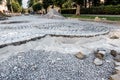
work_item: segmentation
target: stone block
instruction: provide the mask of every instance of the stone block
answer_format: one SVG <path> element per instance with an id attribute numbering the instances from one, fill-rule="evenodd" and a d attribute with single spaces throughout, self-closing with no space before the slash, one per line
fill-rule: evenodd
<path id="1" fill-rule="evenodd" d="M 75 54 L 75 57 L 79 59 L 83 59 L 86 58 L 86 55 L 81 52 L 77 52 L 79 53 Z"/>
<path id="2" fill-rule="evenodd" d="M 120 80 L 120 74 L 114 74 L 116 75 L 112 75 L 110 78 L 110 80 Z"/>

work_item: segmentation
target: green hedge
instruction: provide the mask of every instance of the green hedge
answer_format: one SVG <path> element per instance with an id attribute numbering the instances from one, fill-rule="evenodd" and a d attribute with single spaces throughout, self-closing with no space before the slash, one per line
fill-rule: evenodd
<path id="1" fill-rule="evenodd" d="M 63 14 L 75 14 L 76 13 L 76 9 L 62 9 L 61 12 Z"/>
<path id="2" fill-rule="evenodd" d="M 102 6 L 89 8 L 81 8 L 81 14 L 120 14 L 120 5 L 115 5 L 117 6 L 113 5 L 115 6 L 111 5 L 107 5 L 109 6 Z M 76 13 L 76 9 L 62 9 L 61 13 L 62 11 L 62 14 L 75 14 Z"/>

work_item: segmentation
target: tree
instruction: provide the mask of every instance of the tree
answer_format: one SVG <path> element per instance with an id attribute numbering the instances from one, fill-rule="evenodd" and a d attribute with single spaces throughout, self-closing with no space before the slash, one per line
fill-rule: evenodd
<path id="1" fill-rule="evenodd" d="M 43 0 L 43 6 L 47 14 L 47 8 L 54 3 L 53 2 L 52 0 Z"/>
<path id="2" fill-rule="evenodd" d="M 67 1 L 65 0 L 43 0 L 43 6 L 47 13 L 47 8 L 51 5 L 55 6 L 53 5 L 55 5 L 61 8 L 62 8 L 62 5 Z"/>
<path id="3" fill-rule="evenodd" d="M 62 6 L 66 1 L 67 0 L 53 0 L 53 7 L 55 5 L 59 7 L 60 7 L 59 13 L 60 11 L 61 13 Z"/>
<path id="4" fill-rule="evenodd" d="M 89 6 L 89 8 L 93 5 L 91 4 L 93 0 L 88 0 Z"/>
<path id="5" fill-rule="evenodd" d="M 42 8 L 42 7 L 41 3 L 37 2 L 39 3 L 34 4 L 32 7 L 35 12 L 41 10 Z"/>
<path id="6" fill-rule="evenodd" d="M 105 5 L 115 5 L 120 4 L 120 0 L 105 0 Z"/>
<path id="7" fill-rule="evenodd" d="M 87 0 L 84 0 L 84 7 L 87 8 Z"/>
<path id="8" fill-rule="evenodd" d="M 28 3 L 28 7 L 31 7 L 35 4 L 35 0 L 29 0 Z"/>
<path id="9" fill-rule="evenodd" d="M 7 0 L 7 4 L 8 10 L 10 10 L 13 14 L 12 2 L 12 0 Z"/>
<path id="10" fill-rule="evenodd" d="M 75 2 L 76 8 L 76 15 L 80 15 L 80 7 L 84 2 L 84 0 L 73 0 L 71 1 Z"/>
<path id="11" fill-rule="evenodd" d="M 2 0 L 0 0 L 0 4 L 2 4 Z"/>
<path id="12" fill-rule="evenodd" d="M 65 0 L 53 0 L 54 5 L 58 6 L 58 7 L 62 8 L 62 5 L 67 1 Z"/>
<path id="13" fill-rule="evenodd" d="M 81 3 L 82 6 L 84 6 L 84 8 L 88 8 L 89 7 L 90 9 L 91 5 L 91 2 L 94 0 L 83 0 L 84 3 L 83 4 Z"/>
<path id="14" fill-rule="evenodd" d="M 19 3 L 20 6 L 22 6 L 22 0 L 11 0 L 11 2 L 14 2 Z"/>
<path id="15" fill-rule="evenodd" d="M 12 2 L 13 13 L 14 12 L 21 12 L 22 10 L 22 9 L 19 3 L 17 2 Z"/>
<path id="16" fill-rule="evenodd" d="M 18 0 L 7 0 L 7 4 L 8 10 L 9 10 L 13 13 L 14 12 L 21 12 L 22 10 L 20 3 L 19 4 Z M 21 0 L 21 1 L 22 1 L 23 0 Z"/>
<path id="17" fill-rule="evenodd" d="M 31 7 L 36 3 L 42 0 L 28 0 L 28 7 Z"/>
<path id="18" fill-rule="evenodd" d="M 20 5 L 21 7 L 22 5 L 22 0 L 17 0 Z"/>
<path id="19" fill-rule="evenodd" d="M 72 8 L 72 2 L 73 4 L 72 0 L 68 0 L 63 4 L 63 8 Z"/>
<path id="20" fill-rule="evenodd" d="M 100 4 L 100 0 L 93 0 L 92 4 L 93 2 L 93 6 L 99 6 Z"/>

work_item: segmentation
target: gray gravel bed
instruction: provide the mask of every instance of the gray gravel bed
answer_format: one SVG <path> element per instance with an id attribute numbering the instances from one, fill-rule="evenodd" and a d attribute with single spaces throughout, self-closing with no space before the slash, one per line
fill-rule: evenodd
<path id="1" fill-rule="evenodd" d="M 14 42 L 18 42 L 23 41 L 34 38 L 39 37 L 43 37 L 45 35 L 51 35 L 60 36 L 77 37 L 90 37 L 102 35 L 108 34 L 111 31 L 118 29 L 120 29 L 120 26 L 112 25 L 96 22 L 82 21 L 66 19 L 63 20 L 59 19 L 51 19 L 39 18 L 38 16 L 34 16 L 31 15 L 27 16 L 19 16 L 11 17 L 7 20 L 3 21 L 0 22 L 0 45 L 6 45 L 10 44 Z M 20 21 L 20 24 L 16 24 L 14 23 L 19 23 Z M 8 24 L 9 23 L 11 24 Z"/>
<path id="2" fill-rule="evenodd" d="M 83 60 L 80 60 L 76 58 L 73 54 L 64 54 L 56 52 L 47 52 L 42 50 L 34 51 L 36 50 L 31 50 L 27 52 L 20 53 L 14 56 L 12 56 L 7 60 L 3 62 L 0 63 L 0 80 L 108 80 L 109 77 L 112 73 L 114 69 L 114 64 L 111 62 L 107 62 L 105 60 L 102 66 L 95 66 L 93 62 L 94 57 L 92 54 L 87 58 Z"/>

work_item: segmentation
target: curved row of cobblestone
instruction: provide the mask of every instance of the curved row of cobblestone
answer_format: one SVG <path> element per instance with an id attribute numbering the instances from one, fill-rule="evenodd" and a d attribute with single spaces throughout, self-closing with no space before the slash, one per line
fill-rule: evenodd
<path id="1" fill-rule="evenodd" d="M 23 23 L 15 24 L 13 24 L 17 22 L 21 22 L 21 20 L 19 21 L 17 19 L 17 21 L 13 19 L 12 21 L 12 19 L 5 22 L 1 22 L 0 29 L 0 45 L 13 43 L 16 42 L 22 41 L 29 40 L 33 38 L 40 37 L 42 37 L 46 35 L 64 36 L 72 36 L 72 37 L 76 36 L 79 37 L 94 36 L 108 33 L 109 31 L 108 27 L 105 27 L 105 26 L 94 23 L 85 22 L 81 21 L 71 20 L 58 20 L 44 19 L 40 18 L 40 19 L 35 17 L 35 18 L 34 20 L 34 16 L 32 21 L 32 18 L 24 21 L 26 22 L 25 24 L 23 20 Z M 15 22 L 10 24 L 6 24 L 11 22 Z"/>

